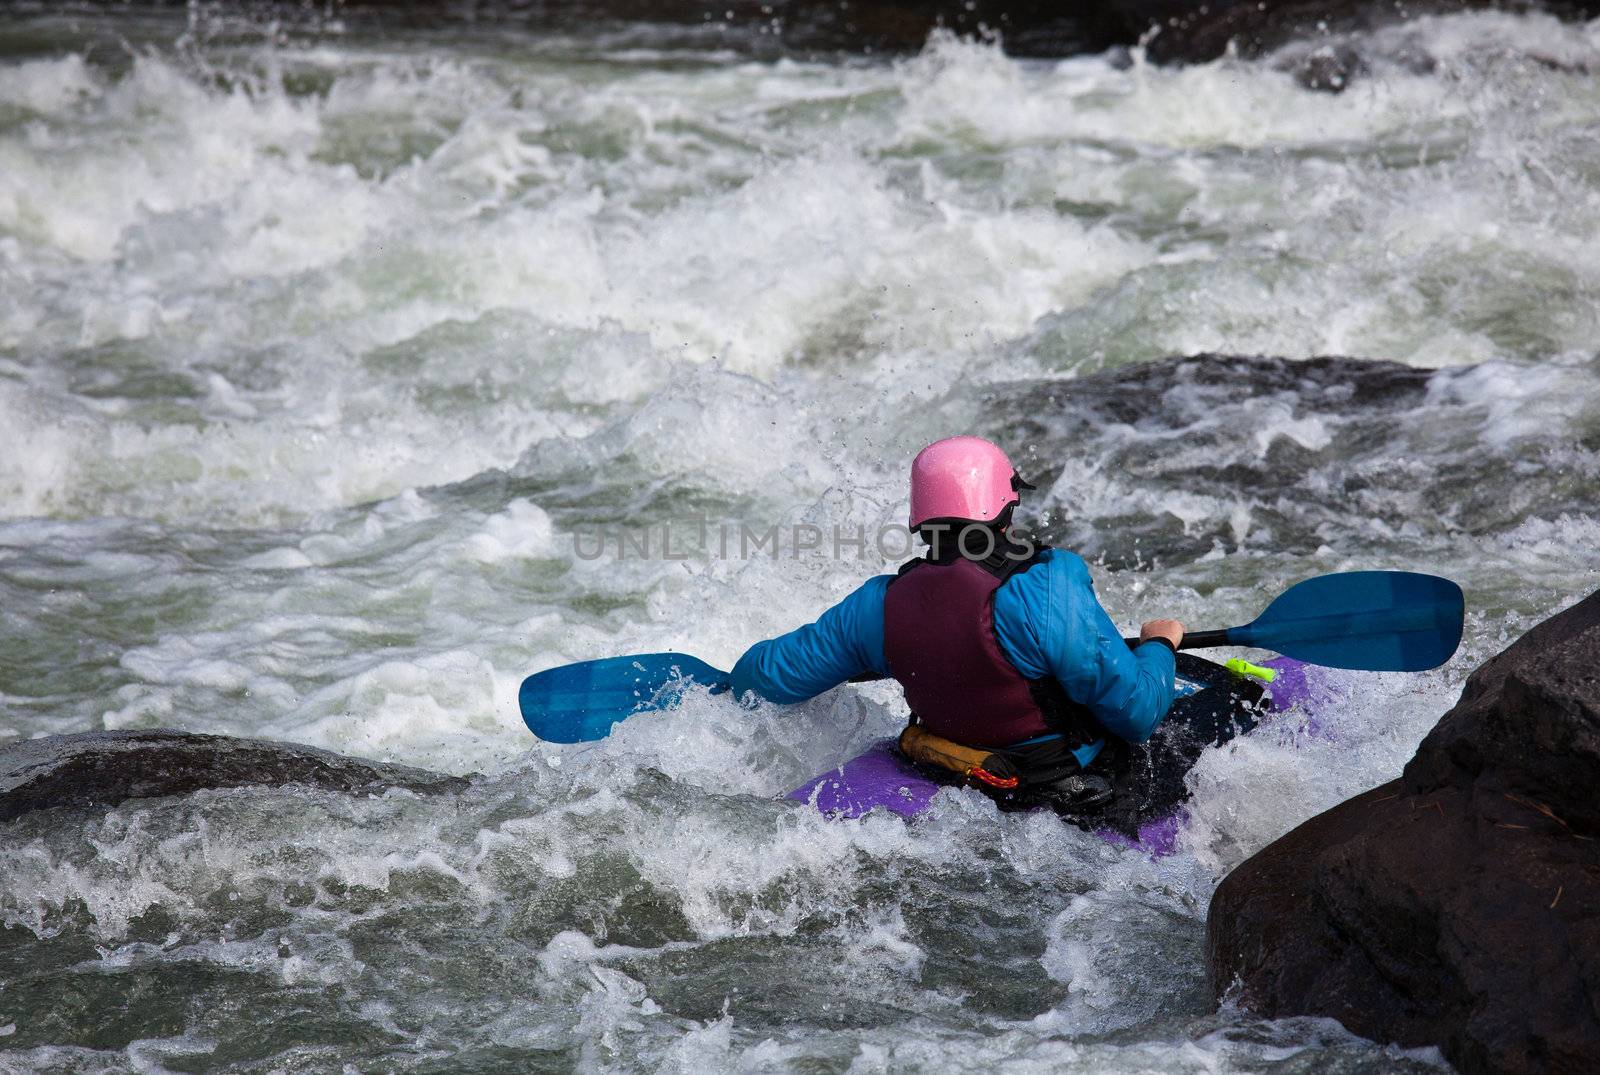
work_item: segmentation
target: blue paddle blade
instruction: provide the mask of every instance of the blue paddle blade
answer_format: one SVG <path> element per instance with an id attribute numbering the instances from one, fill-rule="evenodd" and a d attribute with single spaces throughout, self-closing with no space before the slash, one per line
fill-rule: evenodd
<path id="1" fill-rule="evenodd" d="M 1270 649 L 1306 662 L 1329 667 L 1383 671 L 1420 671 L 1440 666 L 1455 653 L 1463 633 L 1464 597 L 1458 584 L 1434 575 L 1394 571 L 1361 571 L 1320 576 L 1305 580 L 1280 595 L 1253 623 L 1227 631 L 1228 643 Z"/>
<path id="2" fill-rule="evenodd" d="M 519 691 L 519 705 L 525 724 L 542 740 L 567 744 L 603 739 L 614 724 L 638 712 L 666 710 L 679 705 L 686 690 L 693 685 L 708 687 L 715 693 L 729 689 L 729 675 L 690 655 L 672 652 L 606 658 L 553 668 L 526 677 Z"/>

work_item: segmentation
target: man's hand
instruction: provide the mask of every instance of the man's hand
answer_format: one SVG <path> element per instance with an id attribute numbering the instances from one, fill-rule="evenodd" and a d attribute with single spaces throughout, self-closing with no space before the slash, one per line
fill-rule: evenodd
<path id="1" fill-rule="evenodd" d="M 1147 622 L 1142 625 L 1140 636 L 1141 643 L 1157 638 L 1166 639 L 1176 649 L 1185 632 L 1185 626 L 1180 622 L 1173 619 L 1162 619 Z"/>

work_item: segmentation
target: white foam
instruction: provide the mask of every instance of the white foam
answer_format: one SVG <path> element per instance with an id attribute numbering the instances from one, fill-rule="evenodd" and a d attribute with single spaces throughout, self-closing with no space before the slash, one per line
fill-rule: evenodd
<path id="1" fill-rule="evenodd" d="M 487 563 L 496 563 L 511 559 L 551 559 L 555 549 L 553 525 L 548 514 L 526 499 L 519 498 L 509 503 L 505 511 L 489 517 L 484 528 L 465 542 L 462 547 L 463 553 L 473 559 Z"/>
<path id="2" fill-rule="evenodd" d="M 509 464 L 530 443 L 595 424 L 571 406 L 616 405 L 655 394 L 684 359 L 777 379 L 790 365 L 872 360 L 868 382 L 816 408 L 847 407 L 868 391 L 899 399 L 1018 368 L 992 352 L 1048 315 L 1062 314 L 1059 354 L 1035 356 L 1068 367 L 1207 348 L 1296 355 L 1343 350 L 1436 365 L 1588 340 L 1595 324 L 1580 302 L 1565 317 L 1522 318 L 1523 275 L 1545 295 L 1595 276 L 1591 199 L 1557 122 L 1533 129 L 1506 112 L 1492 39 L 1571 64 L 1594 50 L 1584 31 L 1543 20 L 1473 16 L 1420 23 L 1409 32 L 1448 63 L 1488 64 L 1463 102 L 1448 79 L 1381 70 L 1340 96 L 1302 92 L 1269 66 L 1230 60 L 1187 68 L 1118 70 L 1099 57 L 1048 65 L 1010 60 L 996 48 L 937 35 L 920 58 L 895 66 L 731 65 L 689 75 L 644 70 L 575 95 L 562 69 L 321 47 L 291 60 L 331 82 L 326 96 L 285 93 L 285 57 L 251 56 L 228 91 L 157 51 L 139 56 L 124 77 L 108 78 L 81 57 L 9 67 L 3 95 L 55 107 L 47 136 L 0 135 L 0 215 L 10 230 L 0 271 L 48 301 L 0 305 L 0 338 L 33 349 L 143 342 L 156 364 L 207 383 L 206 427 L 149 421 L 135 399 L 76 397 L 40 376 L 37 428 L 84 408 L 84 424 L 0 481 L 6 513 L 111 511 L 249 521 L 367 500 Z M 1418 138 L 1442 162 L 1401 170 L 1365 157 L 1216 153 L 1220 146 L 1378 145 Z M 486 340 L 453 350 L 473 366 L 429 361 L 438 328 L 457 321 L 503 334 L 484 362 Z M 375 347 L 421 340 L 422 376 L 404 384 L 361 360 Z M 415 393 L 482 392 L 509 402 L 496 414 L 417 404 Z M 620 156 L 575 154 L 562 130 L 618 139 Z M 944 161 L 1002 153 L 998 174 L 977 183 Z M 829 101 L 853 105 L 837 122 L 793 120 L 787 109 Z M 1558 71 L 1548 76 L 1562 116 L 1586 114 Z M 1112 206 L 1110 220 L 1059 209 L 1058 198 Z M 574 354 L 541 332 L 589 332 Z M 1463 252 L 1506 271 L 1459 273 Z M 1487 306 L 1511 327 L 1487 333 L 1476 311 Z M 253 385 L 261 361 L 277 371 L 277 386 Z M 513 310 L 539 321 L 486 321 Z"/>
<path id="3" fill-rule="evenodd" d="M 97 95 L 101 88 L 99 80 L 80 54 L 70 54 L 56 59 L 28 60 L 0 68 L 0 101 L 33 113 L 63 118 L 87 99 Z"/>
<path id="4" fill-rule="evenodd" d="M 1056 143 L 1069 138 L 1142 143 L 1170 149 L 1331 143 L 1379 136 L 1414 122 L 1419 112 L 1441 119 L 1464 112 L 1463 104 L 1432 79 L 1389 72 L 1384 79 L 1359 80 L 1342 95 L 1308 93 L 1295 85 L 1289 75 L 1227 59 L 1201 65 L 1154 67 L 1138 61 L 1130 71 L 1115 70 L 1101 58 L 1070 59 L 1050 65 L 1018 63 L 1005 57 L 997 47 L 938 33 L 919 57 L 904 66 L 904 88 L 909 106 L 901 124 L 906 140 L 930 133 L 990 144 Z"/>

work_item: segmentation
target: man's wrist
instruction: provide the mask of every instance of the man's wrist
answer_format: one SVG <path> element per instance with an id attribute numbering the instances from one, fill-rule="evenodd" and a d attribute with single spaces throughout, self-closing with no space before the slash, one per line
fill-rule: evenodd
<path id="1" fill-rule="evenodd" d="M 1156 642 L 1165 646 L 1175 654 L 1176 652 L 1176 646 L 1171 640 L 1164 636 L 1160 635 L 1154 635 L 1143 640 L 1140 645 L 1150 642 Z"/>

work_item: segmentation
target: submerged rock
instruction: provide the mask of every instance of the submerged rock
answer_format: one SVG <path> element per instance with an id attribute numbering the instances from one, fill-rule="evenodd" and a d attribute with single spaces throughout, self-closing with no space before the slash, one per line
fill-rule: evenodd
<path id="1" fill-rule="evenodd" d="M 1325 44 L 1286 62 L 1285 66 L 1302 87 L 1319 92 L 1340 93 L 1357 77 L 1367 72 L 1367 63 L 1350 43 Z"/>
<path id="2" fill-rule="evenodd" d="M 1035 536 L 1121 569 L 1152 561 L 1187 562 L 1218 549 L 1225 555 L 1252 544 L 1290 554 L 1313 554 L 1353 509 L 1398 533 L 1418 517 L 1454 524 L 1454 508 L 1471 509 L 1452 469 L 1473 468 L 1458 481 L 1482 484 L 1495 465 L 1478 454 L 1461 453 L 1420 472 L 1394 463 L 1406 457 L 1418 407 L 1438 393 L 1434 372 L 1394 363 L 1328 356 L 1306 360 L 1205 354 L 1152 362 L 1139 362 L 1068 379 L 1051 378 L 992 385 L 981 400 L 979 424 L 1003 443 L 1026 445 L 1017 464 L 1042 489 L 1060 488 L 1060 506 L 1038 520 Z M 1131 508 L 1107 527 L 1102 506 L 1081 510 L 1073 459 L 1098 459 L 1095 498 L 1125 501 Z M 1151 452 L 1144 437 L 1167 435 L 1182 451 Z M 1173 508 L 1142 513 L 1130 506 L 1142 503 Z M 1492 511 L 1476 511 L 1479 523 L 1494 519 Z"/>
<path id="3" fill-rule="evenodd" d="M 1271 549 L 1274 555 L 1319 557 L 1331 534 L 1343 533 L 1360 517 L 1369 555 L 1412 557 L 1421 542 L 1441 548 L 1470 533 L 1487 542 L 1511 542 L 1529 519 L 1592 515 L 1596 474 L 1588 455 L 1574 456 L 1573 435 L 1560 426 L 1518 432 L 1517 450 L 1509 453 L 1486 396 L 1483 377 L 1495 367 L 1416 368 L 1389 362 L 1334 357 L 1299 359 L 1202 354 L 1150 362 L 1138 361 L 1072 377 L 1047 376 L 986 385 L 971 423 L 1001 443 L 1021 446 L 1015 461 L 1027 479 L 1049 492 L 1039 514 L 1024 510 L 1019 523 L 1044 542 L 1067 546 L 1114 569 Z M 1044 319 L 1020 351 L 1048 364 L 1071 366 L 1071 331 Z M 1157 440 L 1173 450 L 1150 450 Z"/>
<path id="4" fill-rule="evenodd" d="M 1325 1015 L 1368 1038 L 1411 1045 L 1438 1044 L 1452 1064 L 1467 1072 L 1588 1072 L 1600 1063 L 1600 840 L 1600 601 L 1599 592 L 1533 629 L 1470 677 L 1460 700 L 1427 737 L 1400 779 L 1363 794 L 1303 824 L 1241 865 L 1218 886 L 1208 916 L 1207 967 L 1217 996 L 1238 988 L 1241 1004 L 1266 1016 Z"/>
<path id="5" fill-rule="evenodd" d="M 465 779 L 405 766 L 367 762 L 307 746 L 169 730 L 93 732 L 20 741 L 0 748 L 0 821 L 7 821 L 32 811 L 57 807 L 113 806 L 127 799 L 185 795 L 202 789 L 298 784 L 347 793 L 372 793 L 395 787 L 424 792 L 445 792 L 467 787 Z"/>

